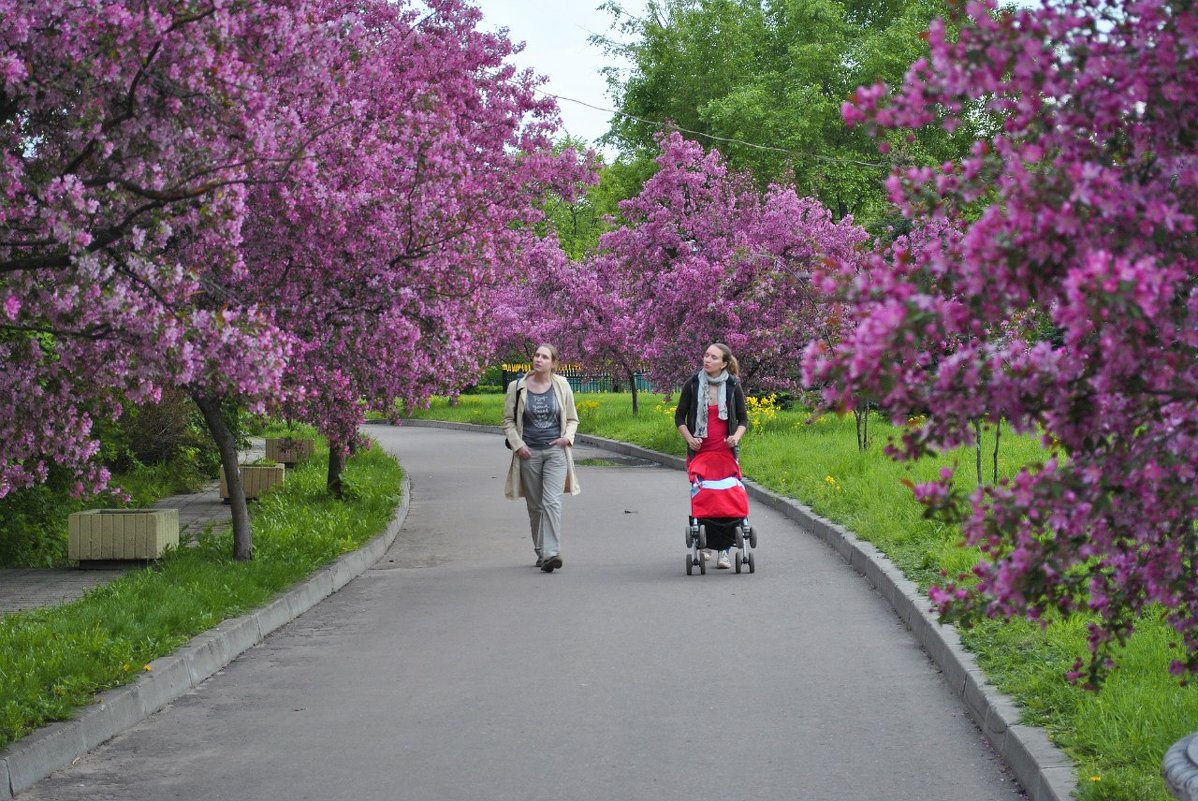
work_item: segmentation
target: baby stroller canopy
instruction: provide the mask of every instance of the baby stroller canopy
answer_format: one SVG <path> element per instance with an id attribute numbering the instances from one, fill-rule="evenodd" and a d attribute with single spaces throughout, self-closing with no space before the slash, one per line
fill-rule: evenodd
<path id="1" fill-rule="evenodd" d="M 697 518 L 742 518 L 748 515 L 748 501 L 746 489 L 741 479 L 739 464 L 730 450 L 695 453 L 688 466 L 688 476 L 691 486 L 691 515 Z"/>

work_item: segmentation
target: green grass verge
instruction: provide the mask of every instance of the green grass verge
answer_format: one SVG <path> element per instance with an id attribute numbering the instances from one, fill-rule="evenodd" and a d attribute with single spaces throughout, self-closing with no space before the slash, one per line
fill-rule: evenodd
<path id="1" fill-rule="evenodd" d="M 286 482 L 252 505 L 254 559 L 244 563 L 233 561 L 230 531 L 202 535 L 197 547 L 184 547 L 170 553 L 154 567 L 131 572 L 67 605 L 0 616 L 0 748 L 48 722 L 69 718 L 75 709 L 91 702 L 96 692 L 132 681 L 152 659 L 171 653 L 196 635 L 227 619 L 250 611 L 344 553 L 353 550 L 386 528 L 401 500 L 402 472 L 397 462 L 378 447 L 358 452 L 345 468 L 346 500 L 338 501 L 326 494 L 327 448 L 319 447 L 315 458 L 289 472 Z"/>
<path id="2" fill-rule="evenodd" d="M 1085 620 L 1057 621 L 1045 629 L 1026 621 L 985 621 L 961 634 L 992 682 L 1019 703 L 1025 722 L 1039 726 L 1077 763 L 1080 801 L 1173 801 L 1160 776 L 1160 762 L 1170 744 L 1198 727 L 1198 685 L 1182 686 L 1166 672 L 1177 638 L 1161 620 L 1147 615 L 1117 659 L 1119 667 L 1099 692 L 1089 692 L 1064 680 L 1074 658 L 1086 652 Z M 924 590 L 943 569 L 954 575 L 973 566 L 979 554 L 962 546 L 959 530 L 925 519 L 902 479 L 921 481 L 934 476 L 944 464 L 959 463 L 958 480 L 965 489 L 976 484 L 975 453 L 972 448 L 914 464 L 894 463 L 881 451 L 894 429 L 876 416 L 872 422 L 874 445 L 867 451 L 858 451 L 853 417 L 825 416 L 812 421 L 804 411 L 779 412 L 762 417 L 743 443 L 741 457 L 744 473 L 759 484 L 804 502 L 819 514 L 845 526 L 880 549 Z M 639 415 L 632 415 L 629 394 L 587 394 L 577 396 L 581 431 L 680 456 L 684 449 L 673 423 L 673 407 L 656 395 L 641 394 Z M 496 426 L 502 414 L 502 395 L 462 396 L 453 407 L 441 399 L 413 416 Z M 1003 433 L 999 456 L 1000 478 L 1043 458 L 1037 439 Z M 984 461 L 986 478 L 990 478 L 992 440 L 986 434 Z"/>

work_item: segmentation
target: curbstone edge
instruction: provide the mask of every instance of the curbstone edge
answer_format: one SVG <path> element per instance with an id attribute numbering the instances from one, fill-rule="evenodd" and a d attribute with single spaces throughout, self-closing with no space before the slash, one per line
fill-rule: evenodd
<path id="1" fill-rule="evenodd" d="M 14 744 L 5 754 L 11 794 L 14 796 L 26 790 L 53 771 L 68 765 L 83 752 L 83 741 L 81 729 L 73 720 L 53 723 L 36 731 Z"/>

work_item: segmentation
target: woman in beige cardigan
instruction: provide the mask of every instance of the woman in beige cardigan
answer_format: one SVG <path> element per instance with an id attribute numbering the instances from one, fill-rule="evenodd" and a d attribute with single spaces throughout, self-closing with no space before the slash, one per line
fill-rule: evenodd
<path id="1" fill-rule="evenodd" d="M 571 450 L 578 422 L 573 393 L 567 380 L 553 372 L 559 361 L 557 349 L 551 345 L 541 343 L 534 352 L 531 372 L 508 385 L 505 401 L 503 430 L 513 454 L 504 493 L 510 499 L 524 497 L 528 511 L 532 540 L 537 556 L 536 564 L 542 571 L 550 573 L 563 566 L 560 550 L 561 504 L 563 491 L 575 495 L 580 492 Z"/>

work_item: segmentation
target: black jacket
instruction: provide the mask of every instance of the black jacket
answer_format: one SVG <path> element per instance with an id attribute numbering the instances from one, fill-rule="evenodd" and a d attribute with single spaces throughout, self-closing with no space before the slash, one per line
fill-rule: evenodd
<path id="1" fill-rule="evenodd" d="M 694 435 L 697 416 L 698 390 L 699 379 L 696 373 L 682 386 L 675 415 L 675 426 L 684 425 Z M 727 405 L 728 417 L 727 423 L 729 435 L 733 434 L 740 425 L 744 425 L 748 430 L 749 422 L 744 394 L 737 378 L 730 375 L 727 380 L 729 402 Z"/>

